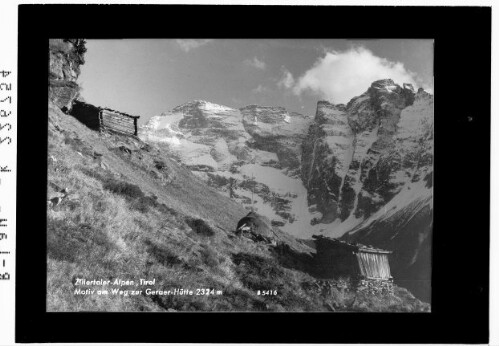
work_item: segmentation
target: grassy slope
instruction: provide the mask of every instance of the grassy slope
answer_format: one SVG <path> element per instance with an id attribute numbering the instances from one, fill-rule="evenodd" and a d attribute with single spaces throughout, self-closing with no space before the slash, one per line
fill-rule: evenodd
<path id="1" fill-rule="evenodd" d="M 228 198 L 220 195 L 205 185 L 186 169 L 169 159 L 169 155 L 130 137 L 93 132 L 73 118 L 62 113 L 57 107 L 49 105 L 49 143 L 48 190 L 49 198 L 64 188 L 69 190 L 69 196 L 59 205 L 48 207 L 48 227 L 47 231 L 48 263 L 47 306 L 49 311 L 164 311 L 170 309 L 181 311 L 262 311 L 326 311 L 330 310 L 389 311 L 422 311 L 430 308 L 417 300 L 406 290 L 398 288 L 394 297 L 375 297 L 358 294 L 334 288 L 327 291 L 310 288 L 315 279 L 304 271 L 310 262 L 312 250 L 288 235 L 277 232 L 278 241 L 287 245 L 277 249 L 234 236 L 232 232 L 237 222 L 247 211 Z M 156 279 L 155 289 L 185 288 L 189 289 L 208 288 L 224 291 L 222 296 L 152 296 L 74 295 L 74 278 L 99 279 Z M 255 294 L 256 289 L 277 289 L 279 293 L 274 297 L 262 297 Z M 134 285 L 122 289 L 138 289 Z"/>

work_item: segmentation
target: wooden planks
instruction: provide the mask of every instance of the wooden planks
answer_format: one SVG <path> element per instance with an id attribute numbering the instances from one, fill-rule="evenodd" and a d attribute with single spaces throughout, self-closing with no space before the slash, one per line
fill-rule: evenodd
<path id="1" fill-rule="evenodd" d="M 130 135 L 135 135 L 136 137 L 138 131 L 137 126 L 137 116 L 131 116 L 124 113 L 107 109 L 101 109 L 99 119 L 100 117 L 100 124 L 102 128 L 109 129 L 118 132 Z"/>
<path id="2" fill-rule="evenodd" d="M 136 116 L 130 115 L 126 113 L 125 113 L 110 109 L 111 108 L 101 108 L 103 107 L 99 108 L 103 111 L 106 111 L 119 115 L 133 119 L 137 119 L 141 117 L 140 116 Z"/>
<path id="3" fill-rule="evenodd" d="M 135 116 L 107 108 L 98 107 L 76 100 L 73 104 L 69 114 L 70 114 L 88 127 L 94 130 L 111 130 L 115 132 L 133 136 L 138 136 L 138 124 L 137 124 L 139 116 Z"/>
<path id="4" fill-rule="evenodd" d="M 392 251 L 375 248 L 371 246 L 367 246 L 358 244 L 352 244 L 322 236 L 312 236 L 315 240 L 317 253 L 316 257 L 319 265 L 324 275 L 335 277 L 350 275 L 357 275 L 359 274 L 365 278 L 369 278 L 387 280 L 391 278 L 388 256 Z"/>
<path id="5" fill-rule="evenodd" d="M 364 252 L 357 252 L 357 258 L 360 269 L 363 276 L 371 278 L 376 278 L 387 279 L 391 277 L 389 265 L 388 258 L 387 254 L 374 253 Z"/>

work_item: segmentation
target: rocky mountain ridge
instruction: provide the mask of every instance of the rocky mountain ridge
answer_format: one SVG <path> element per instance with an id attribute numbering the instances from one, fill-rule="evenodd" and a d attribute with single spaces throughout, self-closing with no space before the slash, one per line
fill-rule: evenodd
<path id="1" fill-rule="evenodd" d="M 199 100 L 189 102 L 151 119 L 141 130 L 139 136 L 146 141 L 162 144 L 197 175 L 213 186 L 250 208 L 252 206 L 293 235 L 304 238 L 320 233 L 337 237 L 359 225 L 383 207 L 408 184 L 424 179 L 427 189 L 431 188 L 433 137 L 433 96 L 420 89 L 416 93 L 410 85 L 399 86 L 391 80 L 381 80 L 373 83 L 365 93 L 352 99 L 347 105 L 336 105 L 319 100 L 315 117 L 289 112 L 282 107 L 267 107 L 252 105 L 236 109 Z"/>
<path id="2" fill-rule="evenodd" d="M 330 224 L 330 235 L 339 236 L 345 241 L 367 244 L 394 251 L 390 260 L 393 274 L 399 284 L 409 288 L 424 301 L 431 301 L 431 246 L 433 213 L 433 96 L 420 89 L 415 93 L 408 84 L 402 88 L 389 80 L 374 82 L 366 93 L 351 100 L 346 106 L 319 102 L 315 123 L 311 127 L 303 148 L 302 176 L 308 192 L 309 204 L 316 205 L 323 217 L 314 222 Z"/>
<path id="3" fill-rule="evenodd" d="M 272 219 L 275 225 L 289 225 L 295 222 L 297 213 L 306 206 L 306 192 L 300 181 L 301 144 L 313 119 L 307 116 L 288 111 L 281 107 L 267 107 L 252 105 L 236 109 L 200 100 L 196 100 L 174 108 L 170 111 L 151 118 L 139 131 L 139 137 L 143 140 L 163 147 L 175 156 L 194 173 L 210 185 L 250 209 L 252 208 Z M 310 224 L 310 218 L 305 218 L 301 225 L 294 223 L 295 232 L 288 232 L 296 235 L 302 227 Z"/>
<path id="4" fill-rule="evenodd" d="M 431 237 L 433 210 L 433 96 L 421 89 L 415 92 L 411 85 L 399 86 L 389 79 L 373 82 L 368 90 L 345 105 L 319 100 L 315 117 L 289 112 L 281 107 L 265 107 L 253 105 L 237 109 L 217 105 L 204 101 L 193 101 L 152 119 L 141 129 L 140 137 L 146 141 L 162 144 L 199 177 L 234 200 L 270 218 L 275 226 L 299 238 L 310 238 L 314 233 L 389 249 L 395 253 L 391 260 L 394 275 L 429 302 Z"/>
<path id="5" fill-rule="evenodd" d="M 384 206 L 408 184 L 424 179 L 427 183 L 427 188 L 431 188 L 433 149 L 433 97 L 421 89 L 416 94 L 408 84 L 403 89 L 391 80 L 376 81 L 364 94 L 354 98 L 346 105 L 334 105 L 324 101 L 318 103 L 316 118 L 303 145 L 302 178 L 307 189 L 310 206 L 315 204 L 322 217 L 315 222 L 329 224 L 335 221 L 343 222 L 348 219 L 350 225 L 357 225 Z"/>
<path id="6" fill-rule="evenodd" d="M 72 102 L 78 97 L 80 89 L 77 80 L 80 74 L 80 65 L 84 64 L 84 54 L 86 51 L 85 44 L 85 40 L 81 39 L 51 39 L 49 42 L 49 99 L 62 109 L 67 109 L 71 108 Z"/>

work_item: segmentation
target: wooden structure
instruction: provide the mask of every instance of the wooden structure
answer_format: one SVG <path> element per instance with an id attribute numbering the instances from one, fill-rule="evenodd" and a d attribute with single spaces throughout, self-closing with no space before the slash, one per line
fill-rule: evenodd
<path id="1" fill-rule="evenodd" d="M 138 134 L 138 130 L 137 121 L 140 116 L 135 116 L 107 108 L 100 108 L 100 125 L 101 129 L 107 129 L 118 132 L 135 136 L 139 135 Z"/>
<path id="2" fill-rule="evenodd" d="M 70 112 L 70 114 L 90 128 L 98 131 L 107 130 L 123 134 L 134 136 L 138 136 L 138 127 L 137 123 L 139 116 L 135 116 L 107 108 L 98 107 L 79 101 L 75 101 Z"/>
<path id="3" fill-rule="evenodd" d="M 337 277 L 347 277 L 361 279 L 392 280 L 389 264 L 388 257 L 391 251 L 379 249 L 359 244 L 352 244 L 336 239 L 326 237 L 322 236 L 312 236 L 315 240 L 317 253 L 316 258 L 322 273 L 325 277 L 339 278 Z"/>
<path id="4" fill-rule="evenodd" d="M 251 211 L 244 217 L 238 222 L 235 233 L 246 237 L 251 239 L 255 241 L 260 241 L 264 242 L 271 243 L 274 235 L 270 221 L 264 216 L 260 215 L 253 211 Z"/>

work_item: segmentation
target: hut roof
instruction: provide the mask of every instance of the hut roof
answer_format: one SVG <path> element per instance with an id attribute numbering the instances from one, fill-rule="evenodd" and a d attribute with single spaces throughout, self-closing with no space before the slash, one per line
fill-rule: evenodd
<path id="1" fill-rule="evenodd" d="M 129 114 L 124 112 L 119 111 L 106 107 L 98 107 L 99 110 L 105 110 L 111 112 L 116 113 L 120 115 L 132 118 L 140 118 L 140 116 L 132 115 Z"/>
<path id="2" fill-rule="evenodd" d="M 262 215 L 260 215 L 255 212 L 251 211 L 244 217 L 239 221 L 237 225 L 237 229 L 239 229 L 245 225 L 250 228 L 253 233 L 262 235 L 268 237 L 273 237 L 272 227 L 269 219 Z"/>
<path id="3" fill-rule="evenodd" d="M 334 246 L 338 246 L 347 248 L 355 252 L 361 252 L 378 253 L 382 254 L 383 253 L 388 254 L 392 253 L 392 251 L 376 248 L 370 245 L 365 245 L 357 243 L 351 243 L 334 238 L 326 237 L 322 235 L 314 235 L 311 237 L 317 241 L 323 242 L 329 245 Z"/>

